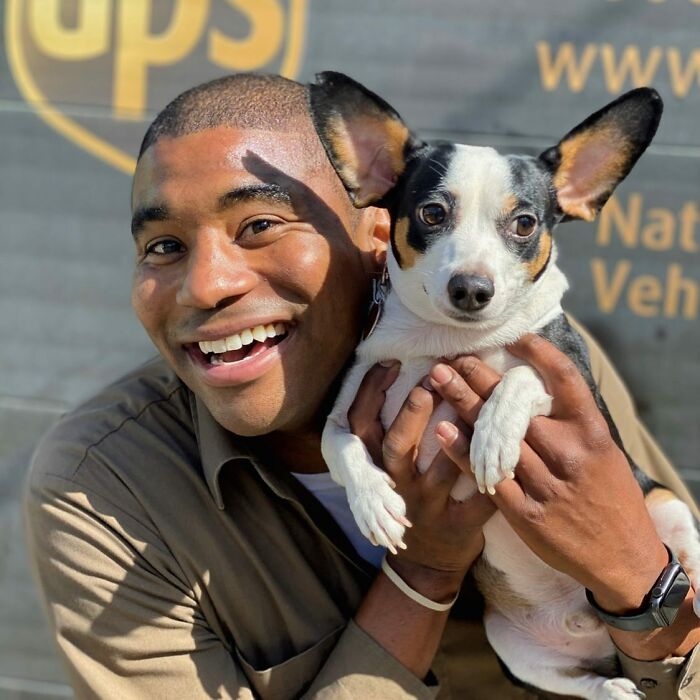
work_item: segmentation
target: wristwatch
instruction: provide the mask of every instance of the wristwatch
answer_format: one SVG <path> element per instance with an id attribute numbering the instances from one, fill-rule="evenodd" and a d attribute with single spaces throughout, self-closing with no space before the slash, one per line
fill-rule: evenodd
<path id="1" fill-rule="evenodd" d="M 660 575 L 645 598 L 641 607 L 637 612 L 629 615 L 613 615 L 600 608 L 595 601 L 592 593 L 586 588 L 586 596 L 589 603 L 602 621 L 611 626 L 626 631 L 645 631 L 670 626 L 674 621 L 678 611 L 686 596 L 690 587 L 690 580 L 684 569 L 671 549 L 665 545 L 669 555 L 669 562 Z"/>

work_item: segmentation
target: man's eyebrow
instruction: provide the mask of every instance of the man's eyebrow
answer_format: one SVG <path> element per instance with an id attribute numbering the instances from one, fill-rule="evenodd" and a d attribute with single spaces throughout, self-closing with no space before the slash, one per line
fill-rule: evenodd
<path id="1" fill-rule="evenodd" d="M 169 213 L 167 209 L 164 205 L 154 205 L 156 206 L 141 207 L 135 211 L 132 217 L 131 228 L 134 238 L 140 232 L 147 222 L 154 221 L 166 221 L 169 217 Z"/>
<path id="2" fill-rule="evenodd" d="M 275 183 L 258 184 L 244 185 L 231 190 L 220 197 L 218 201 L 218 208 L 222 210 L 240 202 L 255 200 L 268 201 L 282 204 L 291 205 L 292 199 L 291 195 L 287 189 Z"/>

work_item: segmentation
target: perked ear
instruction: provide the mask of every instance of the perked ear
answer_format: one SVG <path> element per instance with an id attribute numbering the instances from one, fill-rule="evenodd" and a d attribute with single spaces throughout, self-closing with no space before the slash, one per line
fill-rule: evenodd
<path id="1" fill-rule="evenodd" d="M 618 184 L 625 178 L 651 141 L 657 129 L 663 109 L 663 103 L 658 93 L 650 88 L 638 88 L 623 95 L 589 117 L 565 136 L 558 144 L 540 155 L 540 160 L 550 169 L 560 209 L 567 218 L 577 218 L 592 221 L 606 202 Z"/>
<path id="2" fill-rule="evenodd" d="M 333 165 L 349 193 L 355 207 L 362 208 L 381 201 L 394 186 L 404 170 L 411 152 L 422 145 L 411 133 L 396 111 L 380 97 L 342 73 L 327 71 L 316 75 L 317 82 L 309 86 L 310 111 L 316 130 Z"/>

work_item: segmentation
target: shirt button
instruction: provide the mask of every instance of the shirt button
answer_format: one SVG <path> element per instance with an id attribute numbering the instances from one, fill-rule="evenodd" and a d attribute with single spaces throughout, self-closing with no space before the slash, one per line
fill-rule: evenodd
<path id="1" fill-rule="evenodd" d="M 644 678 L 640 680 L 639 684 L 642 689 L 653 689 L 658 685 L 657 681 L 651 678 Z"/>

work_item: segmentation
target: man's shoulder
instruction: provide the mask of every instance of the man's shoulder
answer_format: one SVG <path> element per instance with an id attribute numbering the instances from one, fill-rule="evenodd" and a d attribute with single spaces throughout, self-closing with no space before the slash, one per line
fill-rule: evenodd
<path id="1" fill-rule="evenodd" d="M 131 463 L 194 443 L 189 391 L 161 358 L 155 358 L 127 374 L 63 416 L 44 436 L 36 449 L 31 466 L 30 481 L 36 485 L 48 479 L 75 480 L 79 472 L 95 468 L 95 464 L 101 464 L 116 472 L 129 469 Z"/>

